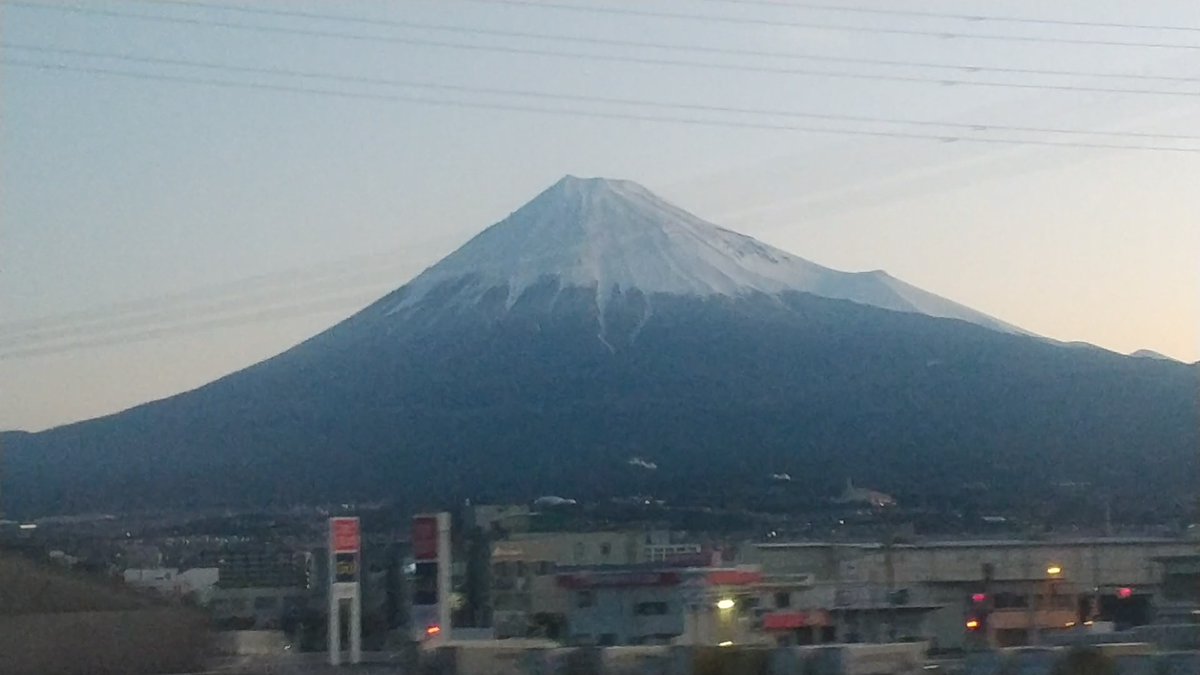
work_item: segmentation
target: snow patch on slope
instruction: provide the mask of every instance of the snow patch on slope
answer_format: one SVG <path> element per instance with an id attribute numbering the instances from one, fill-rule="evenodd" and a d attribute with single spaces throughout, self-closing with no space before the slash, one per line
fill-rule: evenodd
<path id="1" fill-rule="evenodd" d="M 418 304 L 437 288 L 457 283 L 456 301 L 475 302 L 490 289 L 505 289 L 509 309 L 531 286 L 549 279 L 564 287 L 592 288 L 601 318 L 612 294 L 637 289 L 648 297 L 654 294 L 735 297 L 758 293 L 773 295 L 792 290 L 889 309 L 960 319 L 1010 333 L 1023 331 L 966 307 L 908 285 L 881 272 L 849 273 L 827 268 L 703 220 L 671 204 L 631 181 L 567 176 L 508 217 L 485 230 L 413 280 L 389 313 L 399 312 Z"/>

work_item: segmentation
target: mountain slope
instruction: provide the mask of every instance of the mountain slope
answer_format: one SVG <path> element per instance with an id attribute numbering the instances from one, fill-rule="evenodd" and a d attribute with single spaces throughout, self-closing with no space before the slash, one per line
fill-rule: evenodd
<path id="1" fill-rule="evenodd" d="M 419 506 L 458 498 L 527 499 L 545 493 L 586 499 L 647 491 L 673 500 L 718 495 L 730 484 L 751 488 L 771 473 L 789 473 L 799 490 L 837 491 L 848 477 L 890 493 L 942 495 L 966 483 L 984 483 L 1017 505 L 1061 482 L 1083 482 L 1148 504 L 1174 500 L 1197 489 L 1197 380 L 1194 369 L 1174 363 L 1064 347 L 1001 329 L 870 304 L 890 277 L 836 273 L 678 213 L 628 184 L 566 180 L 374 305 L 287 352 L 193 391 L 96 420 L 9 439 L 5 460 L 5 505 L 22 512 L 164 507 L 220 503 L 256 504 L 387 498 Z M 633 455 L 660 467 L 649 475 L 627 465 Z M 858 300 L 817 294 L 827 288 Z M 646 241 L 683 242 L 655 249 Z"/>
<path id="2" fill-rule="evenodd" d="M 502 289 L 508 307 L 534 285 L 555 279 L 562 287 L 593 288 L 596 304 L 602 311 L 613 294 L 635 289 L 646 295 L 739 296 L 797 291 L 890 309 L 964 320 L 1003 331 L 1022 332 L 993 318 L 900 281 L 883 272 L 849 273 L 829 269 L 707 222 L 663 200 L 633 182 L 599 178 L 583 179 L 567 176 L 509 217 L 489 228 L 411 282 L 390 311 L 401 314 L 443 288 L 454 287 L 453 300 L 470 305 L 494 289 Z"/>

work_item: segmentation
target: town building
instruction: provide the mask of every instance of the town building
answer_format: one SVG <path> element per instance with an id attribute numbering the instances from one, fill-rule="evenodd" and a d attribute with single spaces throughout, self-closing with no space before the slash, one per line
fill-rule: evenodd
<path id="1" fill-rule="evenodd" d="M 1111 621 L 1119 628 L 1152 622 L 1154 600 L 1164 576 L 1164 558 L 1194 552 L 1195 543 L 1174 539 L 1144 538 L 1095 538 L 1067 540 L 950 541 L 896 544 L 824 542 L 760 543 L 742 547 L 739 563 L 759 565 L 768 580 L 777 575 L 809 574 L 812 580 L 811 588 L 791 601 L 807 610 L 822 610 L 830 615 L 838 641 L 930 640 L 937 649 L 960 649 L 978 645 L 1013 646 L 1039 643 L 1043 635 L 1092 621 Z"/>
<path id="2" fill-rule="evenodd" d="M 1155 601 L 1155 618 L 1157 623 L 1176 624 L 1200 624 L 1200 545 L 1190 553 L 1160 556 L 1154 559 L 1163 569 L 1162 583 L 1156 588 Z"/>
<path id="3" fill-rule="evenodd" d="M 491 555 L 490 596 L 493 622 L 497 637 L 549 637 L 562 639 L 568 605 L 567 593 L 556 581 L 557 570 L 566 567 L 591 567 L 636 565 L 641 563 L 689 560 L 711 556 L 694 543 L 676 541 L 668 531 L 626 531 L 518 533 L 492 544 Z"/>
<path id="4" fill-rule="evenodd" d="M 186 597 L 201 605 L 206 604 L 211 598 L 213 591 L 219 580 L 219 571 L 216 567 L 193 568 L 181 571 L 176 568 L 159 568 L 133 568 L 124 570 L 123 577 L 126 584 L 135 587 L 151 589 L 161 594 L 183 598 Z"/>
<path id="5" fill-rule="evenodd" d="M 636 564 L 615 566 L 587 566 L 562 568 L 556 576 L 556 583 L 568 594 L 566 616 L 570 644 L 599 646 L 673 644 L 706 645 L 765 643 L 759 610 L 759 585 L 763 579 L 759 569 L 748 567 L 674 567 L 655 564 Z"/>

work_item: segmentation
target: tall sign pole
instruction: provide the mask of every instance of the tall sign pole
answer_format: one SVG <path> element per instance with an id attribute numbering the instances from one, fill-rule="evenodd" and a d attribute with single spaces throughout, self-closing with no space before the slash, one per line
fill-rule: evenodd
<path id="1" fill-rule="evenodd" d="M 361 543 L 360 523 L 358 517 L 336 517 L 329 519 L 329 577 L 328 652 L 330 665 L 341 664 L 341 611 L 344 603 L 349 605 L 349 663 L 361 662 L 361 600 L 359 582 Z"/>
<path id="2" fill-rule="evenodd" d="M 414 516 L 412 528 L 412 544 L 414 561 L 416 566 L 412 601 L 413 611 L 413 627 L 416 639 L 426 643 L 440 643 L 450 639 L 451 627 L 451 582 L 450 515 L 444 512 Z"/>

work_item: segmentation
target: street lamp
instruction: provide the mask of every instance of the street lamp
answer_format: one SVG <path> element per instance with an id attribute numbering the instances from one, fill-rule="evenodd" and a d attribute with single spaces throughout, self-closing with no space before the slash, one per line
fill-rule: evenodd
<path id="1" fill-rule="evenodd" d="M 730 598 L 724 598 L 719 600 L 716 604 L 717 608 L 723 610 L 729 610 L 735 607 L 735 601 Z"/>
<path id="2" fill-rule="evenodd" d="M 1046 571 L 1047 575 L 1054 577 L 1060 576 L 1063 571 L 1061 566 L 1057 564 L 1052 564 L 1047 567 Z"/>

